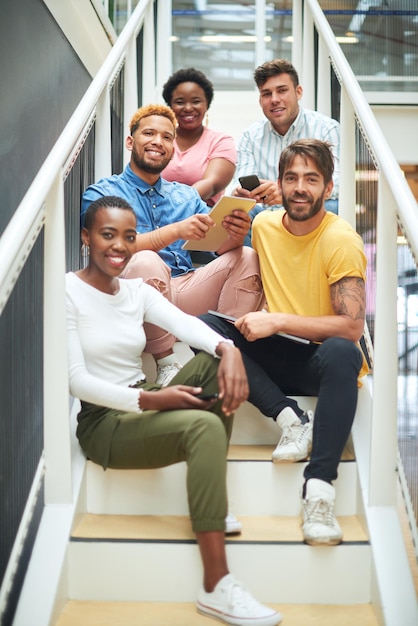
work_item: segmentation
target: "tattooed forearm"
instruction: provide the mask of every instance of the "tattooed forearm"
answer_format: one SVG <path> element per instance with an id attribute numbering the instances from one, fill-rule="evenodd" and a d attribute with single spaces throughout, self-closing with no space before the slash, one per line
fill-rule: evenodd
<path id="1" fill-rule="evenodd" d="M 358 277 L 346 277 L 331 286 L 331 297 L 334 310 L 337 315 L 346 315 L 354 320 L 365 319 L 365 285 L 364 280 Z"/>

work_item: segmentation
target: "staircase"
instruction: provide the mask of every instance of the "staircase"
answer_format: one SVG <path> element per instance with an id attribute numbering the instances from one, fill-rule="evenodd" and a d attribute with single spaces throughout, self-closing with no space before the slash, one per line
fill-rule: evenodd
<path id="1" fill-rule="evenodd" d="M 336 513 L 344 534 L 344 543 L 336 547 L 313 547 L 304 545 L 300 525 L 300 490 L 305 463 L 276 465 L 271 462 L 271 453 L 278 440 L 278 426 L 246 402 L 236 415 L 228 460 L 228 484 L 230 507 L 243 523 L 243 534 L 226 539 L 230 569 L 253 593 L 257 599 L 278 609 L 283 614 L 285 626 L 346 625 L 376 626 L 379 622 L 371 604 L 373 571 L 371 547 L 363 523 L 356 463 L 349 445 L 344 454 L 336 484 Z M 104 470 L 91 462 L 86 462 L 72 531 L 67 553 L 65 574 L 68 601 L 64 604 L 55 626 L 158 626 L 211 624 L 210 619 L 197 614 L 194 604 L 202 578 L 202 568 L 188 513 L 184 463 L 162 469 L 132 471 Z M 314 398 L 300 398 L 300 405 L 306 409 L 314 407 Z M 188 358 L 188 347 L 178 345 L 182 358 Z"/>

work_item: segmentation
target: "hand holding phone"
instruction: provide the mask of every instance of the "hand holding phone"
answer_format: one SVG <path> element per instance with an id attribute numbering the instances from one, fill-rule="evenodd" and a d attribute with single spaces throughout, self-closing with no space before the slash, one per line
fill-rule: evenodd
<path id="1" fill-rule="evenodd" d="M 203 400 L 210 400 L 217 399 L 218 397 L 218 393 L 206 394 L 208 393 L 200 393 L 202 394 L 198 394 L 196 397 Z"/>
<path id="2" fill-rule="evenodd" d="M 239 181 L 241 185 L 241 187 L 249 191 L 251 191 L 260 185 L 261 183 L 257 175 L 247 175 L 249 176 L 239 177 Z M 263 196 L 260 200 L 264 200 L 267 196 Z"/>
<path id="3" fill-rule="evenodd" d="M 260 181 L 257 175 L 247 175 L 249 176 L 239 177 L 239 180 L 241 187 L 249 191 L 251 191 L 260 185 Z"/>

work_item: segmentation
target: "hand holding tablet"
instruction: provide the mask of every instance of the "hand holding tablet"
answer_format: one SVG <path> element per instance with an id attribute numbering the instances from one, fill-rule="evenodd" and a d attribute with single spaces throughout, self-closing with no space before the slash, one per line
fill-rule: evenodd
<path id="1" fill-rule="evenodd" d="M 187 250 L 206 251 L 215 251 L 220 248 L 221 244 L 227 239 L 228 233 L 222 225 L 223 219 L 228 215 L 232 214 L 233 211 L 239 209 L 248 213 L 256 204 L 255 200 L 230 196 L 223 196 L 215 205 L 209 213 L 210 217 L 215 221 L 216 225 L 208 230 L 207 234 L 203 239 L 195 240 L 188 240 L 183 244 L 182 248 Z"/>

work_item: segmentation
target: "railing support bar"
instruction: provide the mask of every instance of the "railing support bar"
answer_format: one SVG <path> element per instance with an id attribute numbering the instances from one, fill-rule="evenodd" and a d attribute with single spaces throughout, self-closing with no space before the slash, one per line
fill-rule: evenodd
<path id="1" fill-rule="evenodd" d="M 374 361 L 373 386 L 376 391 L 373 395 L 369 504 L 372 506 L 396 506 L 397 424 L 397 341 L 397 224 L 394 200 L 385 178 L 382 175 L 379 179 L 378 188 L 376 267 L 375 356 Z"/>
<path id="2" fill-rule="evenodd" d="M 355 181 L 356 159 L 356 139 L 354 110 L 349 97 L 345 88 L 342 85 L 341 90 L 340 133 L 340 170 L 339 193 L 339 214 L 346 220 L 356 229 L 356 192 Z"/>
<path id="3" fill-rule="evenodd" d="M 66 504 L 72 502 L 71 451 L 68 372 L 66 330 L 65 283 L 63 279 L 65 272 L 65 231 L 63 177 L 62 170 L 59 170 L 46 198 L 45 207 L 44 266 L 44 434 L 45 476 L 45 504 Z"/>

